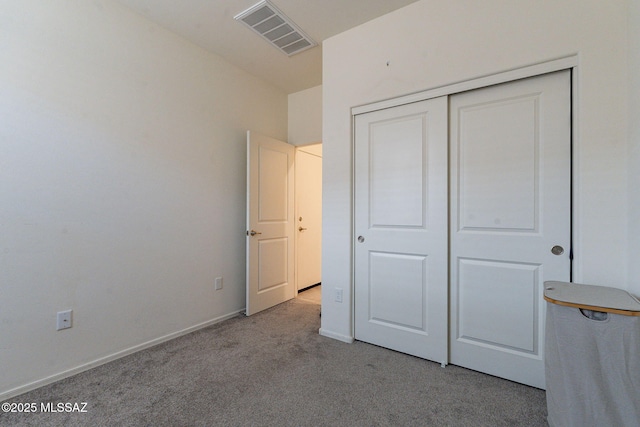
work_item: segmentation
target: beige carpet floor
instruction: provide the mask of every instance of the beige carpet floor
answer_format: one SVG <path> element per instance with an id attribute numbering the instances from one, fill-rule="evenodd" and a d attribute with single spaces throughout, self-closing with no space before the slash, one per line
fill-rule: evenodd
<path id="1" fill-rule="evenodd" d="M 435 363 L 360 342 L 348 344 L 320 336 L 319 304 L 297 298 L 250 317 L 237 317 L 11 399 L 10 402 L 58 403 L 87 402 L 86 413 L 0 413 L 0 426 L 492 426 L 546 426 L 545 392 L 539 390 L 451 365 L 443 369 Z"/>

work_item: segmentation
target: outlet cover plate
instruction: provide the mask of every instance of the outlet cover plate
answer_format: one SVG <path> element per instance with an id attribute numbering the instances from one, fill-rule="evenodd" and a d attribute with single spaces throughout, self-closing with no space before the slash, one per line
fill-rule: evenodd
<path id="1" fill-rule="evenodd" d="M 61 311 L 57 313 L 57 316 L 56 329 L 59 330 L 67 329 L 72 327 L 72 310 L 64 310 L 66 311 Z"/>

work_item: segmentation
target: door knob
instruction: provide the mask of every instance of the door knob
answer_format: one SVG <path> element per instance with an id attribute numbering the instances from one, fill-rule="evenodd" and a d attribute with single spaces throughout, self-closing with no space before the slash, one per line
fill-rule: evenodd
<path id="1" fill-rule="evenodd" d="M 261 232 L 257 232 L 253 230 L 249 231 L 251 232 L 247 232 L 247 234 L 253 236 L 257 235 L 262 234 Z"/>
<path id="2" fill-rule="evenodd" d="M 556 245 L 551 249 L 551 253 L 558 256 L 563 254 L 564 253 L 564 249 L 562 246 Z"/>
<path id="3" fill-rule="evenodd" d="M 301 232 L 305 230 L 307 230 L 307 228 L 300 227 L 297 229 Z"/>
<path id="4" fill-rule="evenodd" d="M 358 239 L 357 237 L 358 242 L 363 243 L 365 240 L 366 239 L 362 236 L 358 236 Z"/>

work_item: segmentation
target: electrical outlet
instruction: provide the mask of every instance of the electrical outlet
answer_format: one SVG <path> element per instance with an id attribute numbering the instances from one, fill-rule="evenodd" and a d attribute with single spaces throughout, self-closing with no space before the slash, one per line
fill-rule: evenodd
<path id="1" fill-rule="evenodd" d="M 223 279 L 222 277 L 218 277 L 216 278 L 215 279 L 215 290 L 219 290 L 223 289 Z"/>
<path id="2" fill-rule="evenodd" d="M 72 327 L 72 310 L 67 310 L 65 311 L 61 311 L 57 313 L 57 318 L 56 329 L 59 330 L 70 328 Z"/>
<path id="3" fill-rule="evenodd" d="M 335 301 L 339 303 L 342 303 L 343 301 L 343 289 L 339 288 L 335 288 Z"/>

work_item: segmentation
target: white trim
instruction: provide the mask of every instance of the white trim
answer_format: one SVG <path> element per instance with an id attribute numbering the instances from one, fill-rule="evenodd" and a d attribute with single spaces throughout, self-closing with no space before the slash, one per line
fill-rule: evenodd
<path id="1" fill-rule="evenodd" d="M 353 116 L 379 110 L 442 96 L 458 93 L 465 91 L 477 89 L 507 82 L 572 68 L 578 66 L 578 55 L 576 54 L 570 56 L 544 62 L 489 75 L 481 76 L 466 80 L 394 98 L 354 107 L 351 110 Z"/>
<path id="2" fill-rule="evenodd" d="M 582 249 L 582 240 L 579 231 L 581 228 L 581 210 L 580 212 L 581 201 L 580 194 L 581 194 L 580 156 L 579 111 L 579 68 L 576 64 L 571 70 L 571 95 L 572 133 L 571 137 L 572 151 L 571 165 L 572 169 L 571 183 L 572 199 L 571 213 L 572 217 L 572 243 L 571 247 L 573 256 L 571 263 L 573 282 L 583 282 L 583 269 L 581 259 L 580 247 Z"/>
<path id="3" fill-rule="evenodd" d="M 355 244 L 357 238 L 355 234 L 356 227 L 355 208 L 355 200 L 356 194 L 355 190 L 356 182 L 356 152 L 355 148 L 356 140 L 356 133 L 355 129 L 356 115 L 352 113 L 351 122 L 351 168 L 350 173 L 351 177 L 350 196 L 350 213 L 351 217 L 350 226 L 350 262 L 349 266 L 351 283 L 349 288 L 350 296 L 350 332 L 355 341 L 356 330 L 355 319 L 355 283 L 356 279 L 355 272 L 356 261 Z"/>
<path id="4" fill-rule="evenodd" d="M 72 376 L 129 355 L 138 352 L 174 339 L 179 337 L 235 317 L 245 309 L 242 309 L 195 325 L 173 333 L 145 342 L 94 360 L 70 369 L 55 374 L 0 393 L 0 401 L 8 399 Z"/>
<path id="5" fill-rule="evenodd" d="M 319 335 L 330 338 L 338 340 L 350 344 L 354 342 L 354 338 L 352 336 L 348 336 L 325 330 L 327 329 L 320 328 L 319 331 Z"/>

